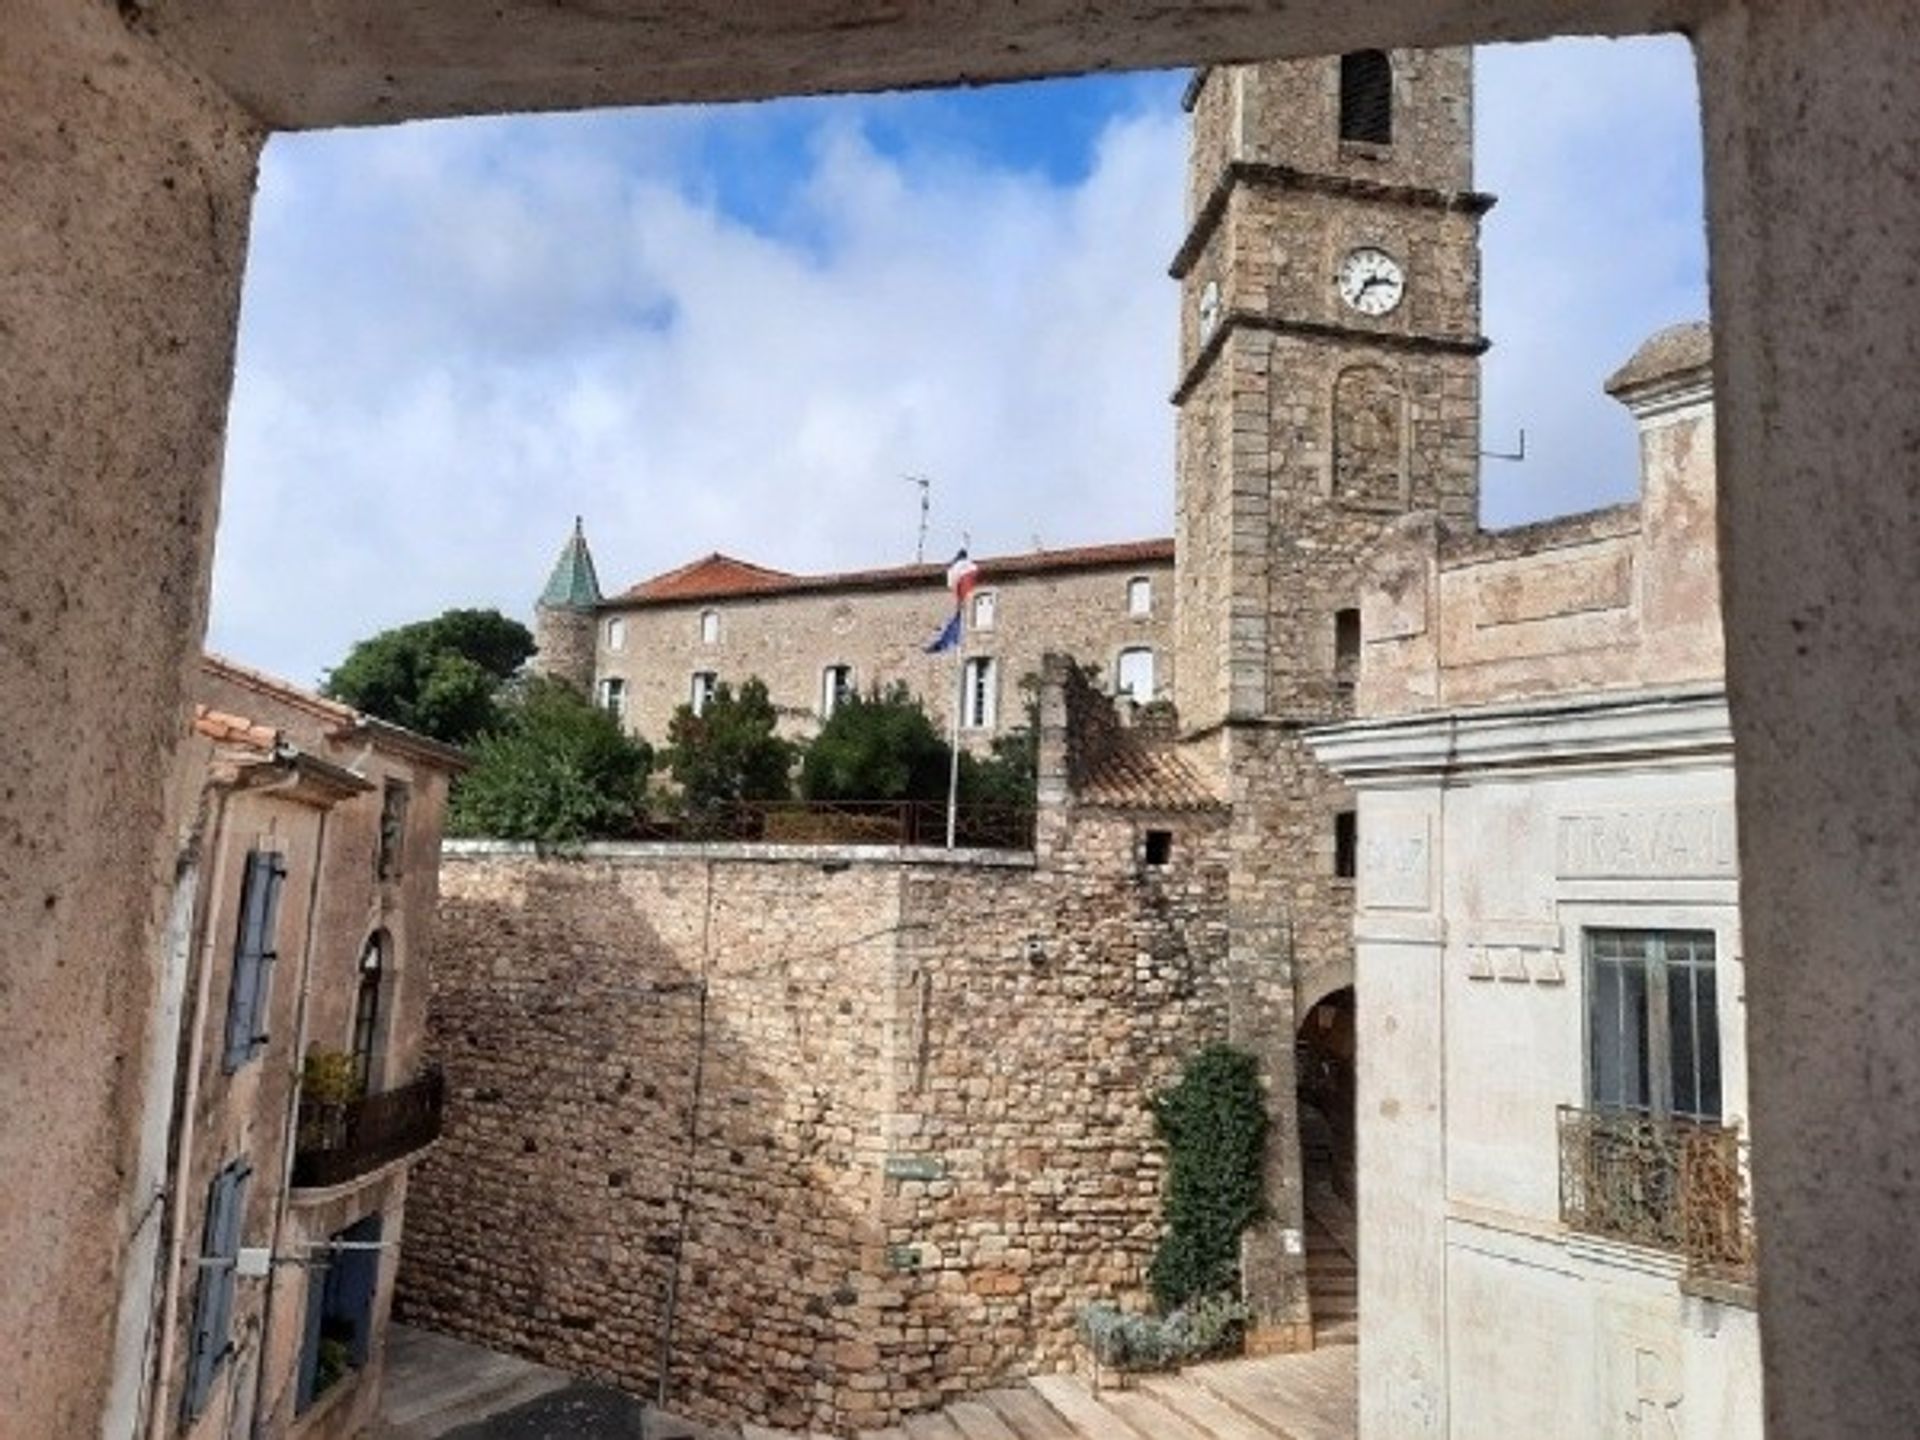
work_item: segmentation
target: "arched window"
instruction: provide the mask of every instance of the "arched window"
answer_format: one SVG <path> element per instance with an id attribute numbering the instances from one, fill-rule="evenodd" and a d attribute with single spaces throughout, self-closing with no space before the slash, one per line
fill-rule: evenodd
<path id="1" fill-rule="evenodd" d="M 1392 67 L 1388 56 L 1381 50 L 1364 50 L 1343 55 L 1340 64 L 1340 96 L 1339 135 L 1341 140 L 1383 145 L 1392 144 Z"/>
<path id="2" fill-rule="evenodd" d="M 378 1046 L 384 983 L 388 965 L 388 936 L 384 930 L 378 930 L 368 938 L 360 959 L 352 1035 L 352 1059 L 355 1077 L 363 1093 L 370 1093 L 373 1087 L 376 1056 Z"/>

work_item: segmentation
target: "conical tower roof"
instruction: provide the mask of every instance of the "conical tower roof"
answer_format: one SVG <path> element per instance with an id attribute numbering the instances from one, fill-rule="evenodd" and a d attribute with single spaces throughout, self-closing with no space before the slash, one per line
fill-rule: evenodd
<path id="1" fill-rule="evenodd" d="M 557 609 L 592 610 L 600 604 L 602 597 L 593 560 L 585 538 L 581 519 L 577 516 L 573 533 L 561 550 L 538 602 L 541 608 Z"/>

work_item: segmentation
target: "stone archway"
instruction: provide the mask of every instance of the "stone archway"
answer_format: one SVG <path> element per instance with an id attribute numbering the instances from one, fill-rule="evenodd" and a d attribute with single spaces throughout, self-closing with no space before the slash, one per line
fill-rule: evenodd
<path id="1" fill-rule="evenodd" d="M 1308 1283 L 1316 1344 L 1350 1343 L 1358 1337 L 1358 1178 L 1355 1141 L 1356 1034 L 1355 993 L 1350 984 L 1329 992 L 1303 1014 L 1296 1036 L 1296 1086 Z"/>

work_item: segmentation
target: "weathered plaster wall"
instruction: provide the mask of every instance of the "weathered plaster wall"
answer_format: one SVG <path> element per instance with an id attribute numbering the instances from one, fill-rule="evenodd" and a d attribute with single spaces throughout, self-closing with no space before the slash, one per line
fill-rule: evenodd
<path id="1" fill-rule="evenodd" d="M 20 0 L 7 6 L 0 56 L 0 161 L 8 216 L 0 246 L 0 732 L 7 736 L 0 806 L 0 1212 L 14 1261 L 0 1294 L 0 1332 L 16 1338 L 0 1387 L 0 1415 L 38 1435 L 88 1435 L 101 1423 L 123 1256 L 149 1208 L 129 1187 L 153 1056 L 148 1032 L 180 818 L 163 801 L 183 731 L 185 683 L 204 621 L 217 477 L 258 132 L 227 99 L 125 31 L 113 7 L 60 0 Z"/>
<path id="2" fill-rule="evenodd" d="M 138 0 L 137 9 L 165 46 L 188 58 L 280 129 L 389 122 L 426 115 L 600 106 L 970 83 L 1114 68 L 1154 67 L 1249 56 L 1330 54 L 1380 44 L 1431 46 L 1576 33 L 1621 34 L 1669 30 L 1704 7 L 1686 0 L 1505 0 L 1496 10 L 1471 0 L 1420 3 L 1394 12 L 1357 12 L 1341 0 L 1304 0 L 1279 13 L 1260 7 L 1194 10 L 1137 0 L 1103 0 L 1099 3 L 937 0 L 905 6 L 862 0 L 826 0 L 806 6 L 742 7 L 724 0 L 700 0 L 663 9 L 626 0 L 506 0 L 477 19 L 466 7 L 419 3 L 400 8 L 375 0 L 330 0 L 308 7 L 301 28 L 263 22 L 257 8 L 231 0 Z"/>
<path id="3" fill-rule="evenodd" d="M 1721 696 L 1702 690 L 1685 696 L 1564 697 L 1558 705 L 1472 709 L 1329 728 L 1312 742 L 1358 789 L 1362 850 L 1356 930 L 1358 939 L 1361 1306 L 1361 1431 L 1372 1440 L 1434 1440 L 1453 1435 L 1610 1434 L 1621 1422 L 1679 1437 L 1756 1437 L 1760 1433 L 1759 1326 L 1754 1309 L 1687 1288 L 1681 1256 L 1579 1233 L 1560 1224 L 1561 1161 L 1557 1106 L 1588 1106 L 1586 933 L 1594 928 L 1710 931 L 1714 939 L 1722 1119 L 1744 1131 L 1749 1123 L 1746 942 L 1739 909 L 1731 745 Z"/>
<path id="4" fill-rule="evenodd" d="M 1213 818 L 1153 817 L 1177 836 L 1170 866 L 1142 867 L 1139 818 L 1089 813 L 1041 866 L 1018 857 L 908 863 L 888 854 L 602 846 L 575 860 L 454 850 L 449 854 L 432 1037 L 453 1084 L 447 1139 L 420 1173 L 410 1213 L 402 1305 L 424 1321 L 646 1391 L 657 1381 L 668 1285 L 679 1283 L 670 1372 L 673 1403 L 698 1414 L 817 1429 L 867 1427 L 1066 1358 L 1076 1307 L 1100 1296 L 1139 1301 L 1157 1227 L 1160 1162 L 1145 1101 L 1202 1042 L 1223 1036 L 1224 869 Z"/>
<path id="5" fill-rule="evenodd" d="M 1641 499 L 1635 503 L 1503 532 L 1461 531 L 1422 515 L 1400 525 L 1367 562 L 1371 582 L 1364 599 L 1358 710 L 1372 716 L 1572 694 L 1718 681 L 1724 666 L 1714 454 L 1714 403 L 1705 367 L 1706 335 L 1693 333 L 1689 363 L 1650 378 L 1625 397 L 1639 415 Z"/>

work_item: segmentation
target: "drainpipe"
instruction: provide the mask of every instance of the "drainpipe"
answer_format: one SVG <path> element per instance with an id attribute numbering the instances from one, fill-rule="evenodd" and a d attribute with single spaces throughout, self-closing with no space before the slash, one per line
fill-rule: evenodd
<path id="1" fill-rule="evenodd" d="M 263 1431 L 271 1408 L 266 1395 L 267 1365 L 273 1332 L 274 1300 L 284 1246 L 292 1171 L 297 1149 L 297 1131 L 308 1027 L 308 1013 L 320 908 L 321 877 L 326 857 L 326 840 L 331 809 L 320 809 L 309 889 L 307 921 L 301 963 L 289 1092 L 283 1134 L 284 1155 L 269 1245 L 273 1260 L 269 1266 L 262 1312 L 261 1338 L 254 1387 L 254 1414 L 250 1433 L 257 1438 Z"/>
<path id="2" fill-rule="evenodd" d="M 156 1311 L 157 1353 L 150 1339 L 144 1428 L 151 1440 L 161 1440 L 170 1427 L 162 1418 L 168 1408 L 154 1403 L 170 1372 L 175 1350 L 180 1261 L 184 1245 L 182 1196 L 190 1168 L 196 1100 L 204 1054 L 204 1030 L 212 967 L 208 955 L 213 938 L 204 930 L 214 910 L 213 896 L 224 877 L 218 867 L 226 833 L 227 809 L 232 790 L 230 783 L 213 787 L 214 809 L 208 843 L 202 855 L 201 884 L 205 893 L 196 897 L 196 917 L 186 1002 L 178 1040 L 174 1106 L 167 1171 L 171 1178 L 166 1190 L 167 1230 L 156 1262 L 161 1270 L 161 1291 Z"/>

